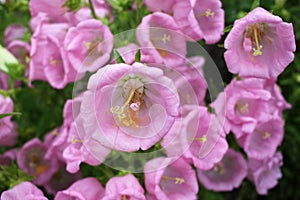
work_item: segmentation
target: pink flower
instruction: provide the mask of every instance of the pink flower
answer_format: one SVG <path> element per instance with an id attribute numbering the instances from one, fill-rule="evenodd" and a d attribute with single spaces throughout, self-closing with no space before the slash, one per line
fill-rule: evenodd
<path id="1" fill-rule="evenodd" d="M 207 170 L 212 168 L 216 162 L 220 162 L 226 152 L 228 148 L 228 145 L 225 138 L 225 134 L 223 129 L 216 117 L 208 112 L 206 107 L 192 106 L 183 106 L 181 116 L 181 118 L 176 120 L 173 126 L 169 132 L 164 138 L 161 144 L 167 151 L 168 156 L 179 156 L 183 155 L 183 157 L 193 162 L 193 163 L 198 169 Z"/>
<path id="2" fill-rule="evenodd" d="M 120 199 L 125 200 L 129 199 L 140 200 L 146 200 L 145 196 L 144 195 L 144 190 L 138 181 L 132 174 L 128 174 L 128 175 L 120 177 L 113 177 L 107 182 L 105 190 L 105 196 L 101 199 L 104 200 L 111 200 Z"/>
<path id="3" fill-rule="evenodd" d="M 14 24 L 9 26 L 5 29 L 4 36 L 4 42 L 5 46 L 7 46 L 13 41 L 17 40 L 21 40 L 28 31 L 28 29 L 27 28 L 22 26 L 18 24 Z"/>
<path id="4" fill-rule="evenodd" d="M 6 74 L 0 71 L 0 89 L 7 90 L 9 89 L 9 76 Z"/>
<path id="5" fill-rule="evenodd" d="M 47 199 L 43 194 L 43 192 L 30 182 L 23 182 L 15 186 L 11 189 L 3 192 L 1 196 L 1 199 L 6 200 L 47 200 Z"/>
<path id="6" fill-rule="evenodd" d="M 58 165 L 56 160 L 54 159 L 50 160 L 46 160 L 45 161 L 44 156 L 46 152 L 46 147 L 39 139 L 35 138 L 34 138 L 23 145 L 17 156 L 17 162 L 20 169 L 21 169 L 29 175 L 35 177 L 35 180 L 34 180 L 37 184 L 41 185 L 45 183 L 50 180 L 51 176 L 58 170 Z"/>
<path id="7" fill-rule="evenodd" d="M 68 200 L 72 199 L 89 200 L 97 200 L 102 198 L 104 194 L 104 189 L 100 182 L 95 178 L 92 177 L 79 180 L 73 183 L 68 189 L 61 191 L 60 191 L 56 194 L 54 199 L 57 200 Z"/>
<path id="8" fill-rule="evenodd" d="M 224 128 L 227 134 L 231 130 L 238 139 L 244 134 L 253 132 L 258 124 L 267 121 L 272 117 L 281 116 L 281 111 L 289 107 L 289 105 L 278 92 L 278 89 L 274 82 L 275 81 L 267 81 L 263 79 L 249 78 L 244 79 L 240 80 L 233 79 L 232 81 L 218 97 L 212 104 L 212 106 L 215 110 L 216 114 L 221 118 L 225 117 L 225 121 Z"/>
<path id="9" fill-rule="evenodd" d="M 134 63 L 133 65 L 121 64 L 108 65 L 90 77 L 88 84 L 88 90 L 84 93 L 79 117 L 83 120 L 84 131 L 82 133 L 108 148 L 124 151 L 135 151 L 139 149 L 146 150 L 159 141 L 168 131 L 174 122 L 174 118 L 179 115 L 179 99 L 176 88 L 171 80 L 163 75 L 163 71 L 157 68 L 147 66 L 140 63 Z"/>
<path id="10" fill-rule="evenodd" d="M 6 165 L 4 166 L 10 166 L 12 163 L 16 158 L 18 151 L 17 149 L 12 149 L 5 151 L 6 152 L 2 155 L 0 155 L 0 166 Z"/>
<path id="11" fill-rule="evenodd" d="M 243 180 L 247 175 L 247 163 L 242 154 L 233 150 L 229 149 L 223 158 L 220 162 L 215 164 L 213 168 L 207 171 L 198 170 L 198 176 L 199 180 L 204 187 L 209 190 L 218 191 L 230 191 L 240 186 Z"/>
<path id="12" fill-rule="evenodd" d="M 243 135 L 238 141 L 239 141 L 239 143 L 244 149 L 247 154 L 248 158 L 252 158 L 259 159 L 259 160 L 266 159 L 272 156 L 275 152 L 277 148 L 281 143 L 283 138 L 283 122 L 282 118 L 278 117 L 273 117 L 275 118 L 270 118 L 269 120 L 262 123 L 259 123 L 255 128 L 255 129 L 252 133 Z"/>
<path id="13" fill-rule="evenodd" d="M 249 159 L 248 165 L 249 171 L 248 177 L 253 181 L 256 187 L 257 192 L 261 195 L 266 195 L 268 190 L 276 186 L 278 182 L 278 181 L 282 176 L 280 169 L 283 163 L 282 162 L 282 155 L 279 151 L 271 157 L 267 159 L 263 160 Z"/>
<path id="14" fill-rule="evenodd" d="M 176 3 L 174 7 L 174 18 L 178 24 L 182 32 L 190 37 L 194 40 L 198 41 L 204 38 L 207 44 L 212 44 L 217 42 L 221 39 L 221 35 L 223 35 L 224 25 L 224 12 L 221 6 L 221 1 L 217 0 L 203 0 L 199 1 L 189 0 L 181 0 Z"/>
<path id="15" fill-rule="evenodd" d="M 68 24 L 64 23 L 48 24 L 48 18 L 44 18 L 42 17 L 31 39 L 31 49 L 30 54 L 31 58 L 30 65 L 29 78 L 31 82 L 34 80 L 39 80 L 48 81 L 53 88 L 61 89 L 65 87 L 67 83 L 75 81 L 76 72 L 70 65 L 66 57 L 66 52 L 62 44 L 69 26 Z"/>
<path id="16" fill-rule="evenodd" d="M 145 184 L 147 191 L 150 195 L 156 197 L 154 199 L 164 200 L 183 199 L 197 199 L 198 185 L 196 176 L 195 172 L 189 164 L 182 159 L 175 160 L 171 158 L 160 157 L 152 160 L 146 163 L 144 167 L 145 179 Z"/>
<path id="17" fill-rule="evenodd" d="M 29 68 L 29 59 L 30 61 L 29 55 L 30 49 L 30 45 L 26 42 L 15 40 L 16 41 L 12 41 L 7 47 L 7 48 L 18 60 L 24 67 L 25 69 L 26 71 Z M 25 74 L 27 74 L 27 73 L 25 70 Z"/>
<path id="18" fill-rule="evenodd" d="M 98 151 L 94 152 L 95 148 L 91 148 L 89 152 L 85 146 L 87 145 L 91 147 L 95 145 L 93 140 L 89 139 L 86 137 L 80 137 L 78 133 L 82 128 L 77 117 L 81 103 L 81 95 L 72 100 L 68 100 L 65 105 L 64 110 L 64 125 L 57 130 L 53 132 L 48 134 L 46 141 L 50 141 L 48 145 L 49 148 L 45 157 L 50 160 L 53 156 L 57 157 L 66 162 L 66 167 L 67 171 L 71 173 L 75 173 L 79 171 L 79 167 L 82 162 L 84 162 L 94 166 L 100 164 L 104 160 L 106 156 L 110 151 L 102 146 L 97 145 L 97 150 Z"/>
<path id="19" fill-rule="evenodd" d="M 74 69 L 81 73 L 87 71 L 94 72 L 105 64 L 109 60 L 110 56 L 113 46 L 113 38 L 112 34 L 107 26 L 103 25 L 100 21 L 94 19 L 90 19 L 81 22 L 75 27 L 70 28 L 67 34 L 64 42 L 64 46 L 67 52 L 67 58 L 71 64 Z"/>
<path id="20" fill-rule="evenodd" d="M 203 57 L 199 56 L 194 56 L 187 59 L 185 63 L 177 67 L 162 68 L 164 71 L 165 75 L 174 81 L 176 88 L 177 86 L 178 93 L 180 97 L 180 104 L 183 105 L 187 104 L 198 105 L 203 105 L 205 96 L 206 95 L 207 85 L 206 81 L 204 77 L 202 68 L 205 61 Z"/>
<path id="21" fill-rule="evenodd" d="M 143 1 L 146 5 L 149 10 L 153 12 L 158 11 L 162 11 L 168 13 L 172 13 L 174 4 L 175 4 L 176 0 L 158 1 L 160 0 L 143 0 Z"/>
<path id="22" fill-rule="evenodd" d="M 158 12 L 151 14 L 144 17 L 141 23 L 138 27 L 136 33 L 137 39 L 141 46 L 141 53 L 147 55 L 155 60 L 155 63 L 163 63 L 169 67 L 173 66 L 177 66 L 183 64 L 185 56 L 187 52 L 186 47 L 186 42 L 184 36 L 179 32 L 179 28 L 175 20 L 170 15 Z"/>
<path id="23" fill-rule="evenodd" d="M 294 58 L 294 52 L 296 48 L 295 43 L 295 38 L 292 24 L 283 22 L 281 18 L 273 15 L 269 12 L 260 7 L 258 7 L 249 13 L 244 17 L 235 21 L 234 25 L 231 31 L 228 35 L 225 41 L 225 47 L 227 50 L 224 55 L 229 71 L 233 73 L 237 73 L 242 77 L 249 77 L 272 78 L 276 79 L 277 77 L 287 66 Z"/>
<path id="24" fill-rule="evenodd" d="M 15 124 L 11 121 L 11 116 L 8 116 L 1 119 L 0 120 L 0 146 L 13 146 L 16 142 L 17 137 L 18 135 L 17 133 Z M 5 97 L 0 94 L 0 114 L 4 114 L 13 112 L 13 103 L 12 101 L 9 97 Z"/>
<path id="25" fill-rule="evenodd" d="M 50 1 L 44 0 L 31 0 L 29 3 L 30 12 L 32 17 L 34 17 L 40 13 L 45 13 L 50 17 L 55 20 L 59 20 L 62 16 L 67 10 L 67 7 L 64 6 L 66 0 L 54 0 Z"/>

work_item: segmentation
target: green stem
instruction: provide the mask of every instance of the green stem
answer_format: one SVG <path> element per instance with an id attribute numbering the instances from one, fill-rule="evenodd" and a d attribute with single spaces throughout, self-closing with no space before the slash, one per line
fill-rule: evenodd
<path id="1" fill-rule="evenodd" d="M 89 0 L 89 5 L 91 12 L 91 13 L 93 17 L 93 18 L 97 19 L 97 14 L 96 16 L 95 10 L 93 5 L 92 0 Z"/>

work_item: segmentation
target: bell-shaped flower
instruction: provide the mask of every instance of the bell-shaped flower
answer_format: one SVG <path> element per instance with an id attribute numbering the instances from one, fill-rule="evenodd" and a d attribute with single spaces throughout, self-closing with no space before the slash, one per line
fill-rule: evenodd
<path id="1" fill-rule="evenodd" d="M 175 160 L 171 158 L 161 157 L 149 161 L 145 164 L 144 168 L 145 184 L 147 191 L 150 195 L 150 199 L 168 200 L 179 199 L 197 199 L 198 187 L 197 179 L 195 172 L 189 164 L 183 159 L 179 159 Z"/>
<path id="2" fill-rule="evenodd" d="M 120 177 L 113 177 L 107 182 L 105 190 L 105 194 L 102 200 L 113 200 L 117 199 L 126 200 L 132 199 L 137 200 L 146 200 L 143 187 L 141 186 L 139 182 L 132 174 L 130 174 Z"/>
<path id="3" fill-rule="evenodd" d="M 1 194 L 1 199 L 4 200 L 48 200 L 44 195 L 42 191 L 33 184 L 29 182 L 23 182 L 15 186 L 9 190 L 5 191 Z"/>
<path id="4" fill-rule="evenodd" d="M 271 157 L 264 160 L 249 159 L 248 164 L 249 171 L 248 176 L 251 181 L 253 181 L 256 187 L 257 192 L 261 195 L 266 195 L 269 189 L 273 188 L 277 185 L 278 181 L 282 176 L 280 169 L 283 163 L 282 160 L 282 155 L 279 151 Z"/>
<path id="5" fill-rule="evenodd" d="M 91 177 L 87 178 L 85 178 L 75 182 L 68 188 L 66 190 L 60 191 L 56 194 L 54 199 L 57 200 L 68 200 L 72 199 L 89 200 L 97 200 L 102 198 L 104 194 L 104 189 L 100 182 L 95 178 Z"/>
<path id="6" fill-rule="evenodd" d="M 223 35 L 224 25 L 224 11 L 221 7 L 221 0 L 203 0 L 199 1 L 191 0 L 180 0 L 182 1 L 177 1 L 173 8 L 174 12 L 174 18 L 178 24 L 182 32 L 187 35 L 194 40 L 198 41 L 204 38 L 207 44 L 212 44 L 217 42 L 221 39 L 221 35 Z"/>
<path id="7" fill-rule="evenodd" d="M 242 154 L 231 149 L 229 149 L 226 153 L 223 158 L 220 162 L 216 163 L 212 169 L 206 171 L 202 170 L 198 170 L 198 176 L 199 180 L 204 187 L 209 190 L 218 191 L 216 192 L 223 191 L 230 191 L 240 186 L 243 180 L 247 175 L 247 163 Z"/>
<path id="8" fill-rule="evenodd" d="M 229 71 L 237 74 L 241 77 L 246 77 L 271 78 L 276 79 L 279 74 L 283 71 L 294 58 L 293 52 L 296 50 L 295 39 L 292 23 L 283 22 L 281 18 L 272 14 L 259 6 L 253 10 L 244 17 L 238 20 L 236 20 L 232 29 L 225 40 L 224 46 L 227 50 L 224 55 Z"/>
<path id="9" fill-rule="evenodd" d="M 174 118 L 178 116 L 179 112 L 179 99 L 176 87 L 172 81 L 163 75 L 163 71 L 157 68 L 147 66 L 140 63 L 134 63 L 133 65 L 121 64 L 108 65 L 90 77 L 88 84 L 88 90 L 84 93 L 79 116 L 82 121 L 84 131 L 79 131 L 80 137 L 89 137 L 106 147 L 113 149 L 124 151 L 135 151 L 140 149 L 145 150 L 149 148 L 159 141 L 168 131 L 174 122 Z"/>

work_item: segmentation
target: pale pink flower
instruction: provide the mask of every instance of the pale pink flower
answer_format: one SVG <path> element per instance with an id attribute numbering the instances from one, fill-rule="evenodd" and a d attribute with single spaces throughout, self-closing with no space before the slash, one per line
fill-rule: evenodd
<path id="1" fill-rule="evenodd" d="M 261 195 L 266 195 L 269 189 L 273 188 L 277 185 L 278 181 L 282 176 L 280 169 L 283 163 L 282 162 L 282 155 L 279 151 L 271 157 L 267 159 L 263 160 L 249 159 L 248 163 L 249 173 L 248 175 L 249 179 L 253 181 L 256 187 L 257 192 Z"/>
<path id="2" fill-rule="evenodd" d="M 87 71 L 94 72 L 107 63 L 110 57 L 111 52 L 113 47 L 113 36 L 108 27 L 104 25 L 99 21 L 94 19 L 90 19 L 81 22 L 75 27 L 70 28 L 66 36 L 64 43 L 64 47 L 67 53 L 67 58 L 73 68 L 77 71 L 82 73 Z"/>
<path id="3" fill-rule="evenodd" d="M 240 138 L 238 140 L 239 143 L 247 154 L 248 158 L 252 158 L 259 159 L 259 160 L 266 159 L 272 156 L 275 152 L 277 148 L 281 143 L 283 138 L 283 121 L 281 117 L 276 116 L 262 123 L 260 123 L 256 126 L 254 131 L 253 132 L 249 134 L 245 134 Z"/>
<path id="4" fill-rule="evenodd" d="M 151 58 L 155 60 L 155 63 L 164 63 L 167 67 L 176 66 L 184 63 L 184 58 L 187 54 L 186 43 L 185 37 L 179 32 L 179 28 L 175 20 L 170 15 L 158 12 L 148 15 L 143 18 L 141 23 L 138 27 L 136 33 L 137 39 L 141 47 L 141 53 L 147 55 Z"/>
<path id="5" fill-rule="evenodd" d="M 29 78 L 31 83 L 34 80 L 39 80 L 48 81 L 51 86 L 58 89 L 61 89 L 65 87 L 67 83 L 75 81 L 76 72 L 70 65 L 66 56 L 66 52 L 62 44 L 68 29 L 69 25 L 65 23 L 61 23 L 49 24 L 49 19 L 42 17 L 37 26 L 31 39 L 30 63 Z"/>
<path id="6" fill-rule="evenodd" d="M 108 65 L 90 77 L 88 84 L 88 90 L 84 93 L 79 117 L 83 120 L 84 131 L 82 133 L 109 148 L 125 151 L 135 151 L 139 149 L 145 150 L 149 148 L 159 141 L 168 131 L 172 125 L 175 117 L 179 115 L 179 99 L 177 91 L 172 81 L 163 75 L 163 71 L 157 68 L 147 66 L 140 63 L 134 63 L 133 65 L 121 64 Z M 137 109 L 130 108 L 135 102 L 140 104 Z"/>
<path id="7" fill-rule="evenodd" d="M 127 175 L 120 177 L 113 177 L 107 182 L 105 190 L 105 194 L 102 200 L 107 200 L 126 199 L 143 200 L 147 200 L 146 199 L 144 195 L 144 190 L 137 179 L 131 174 L 127 174 Z"/>
<path id="8" fill-rule="evenodd" d="M 1 199 L 4 200 L 46 200 L 48 199 L 44 196 L 42 191 L 30 182 L 23 182 L 15 186 L 9 190 L 3 192 L 1 196 Z"/>
<path id="9" fill-rule="evenodd" d="M 228 68 L 231 73 L 236 73 L 242 77 L 249 77 L 272 78 L 276 79 L 279 74 L 283 71 L 294 58 L 294 52 L 296 48 L 295 41 L 295 37 L 293 31 L 293 27 L 291 23 L 283 22 L 281 18 L 273 15 L 269 12 L 259 6 L 253 10 L 244 17 L 238 20 L 236 20 L 232 29 L 225 40 L 225 47 L 227 50 L 224 55 Z"/>
<path id="10" fill-rule="evenodd" d="M 215 164 L 213 168 L 207 171 L 202 170 L 198 170 L 198 176 L 199 180 L 204 187 L 209 190 L 218 191 L 230 191 L 240 186 L 243 180 L 247 175 L 247 163 L 242 154 L 231 149 L 229 149 L 223 158 L 220 162 Z"/>
<path id="11" fill-rule="evenodd" d="M 28 31 L 28 29 L 27 28 L 22 26 L 18 24 L 14 24 L 9 26 L 5 29 L 4 36 L 4 42 L 5 46 L 7 46 L 13 41 L 17 40 L 21 40 Z"/>
<path id="12" fill-rule="evenodd" d="M 16 142 L 18 134 L 16 130 L 16 126 L 11 120 L 11 116 L 8 116 L 1 119 L 0 120 L 0 146 L 13 146 Z M 9 97 L 5 97 L 0 94 L 0 114 L 5 114 L 13 112 L 13 102 Z"/>
<path id="13" fill-rule="evenodd" d="M 289 105 L 283 98 L 280 94 L 276 85 L 267 80 L 254 78 L 246 78 L 239 80 L 233 79 L 230 84 L 226 86 L 224 92 L 220 93 L 217 99 L 213 102 L 211 106 L 215 109 L 216 114 L 221 118 L 225 117 L 225 121 L 224 128 L 227 134 L 231 130 L 235 135 L 238 138 L 247 133 L 252 133 L 255 129 L 258 124 L 267 121 L 272 117 L 281 116 L 283 110 L 289 107 Z"/>
<path id="14" fill-rule="evenodd" d="M 35 177 L 34 182 L 37 184 L 41 185 L 45 183 L 50 180 L 51 176 L 57 171 L 59 167 L 56 159 L 53 158 L 50 160 L 43 159 L 46 152 L 46 147 L 39 139 L 35 138 L 34 138 L 23 145 L 17 156 L 17 163 L 20 169 L 21 169 L 29 175 Z"/>
<path id="15" fill-rule="evenodd" d="M 192 168 L 187 162 L 182 159 L 175 160 L 171 158 L 160 157 L 152 160 L 146 163 L 144 167 L 145 181 L 145 185 L 148 193 L 153 197 L 148 199 L 170 200 L 177 199 L 197 199 L 198 185 L 196 176 L 195 172 Z"/>
<path id="16" fill-rule="evenodd" d="M 229 147 L 226 140 L 224 131 L 221 125 L 216 117 L 208 112 L 206 107 L 194 106 L 183 106 L 180 118 L 177 119 L 167 135 L 164 138 L 161 144 L 167 151 L 168 156 L 179 156 L 183 155 L 183 157 L 192 162 L 198 169 L 207 170 L 212 168 L 216 162 L 220 162 Z"/>
<path id="17" fill-rule="evenodd" d="M 95 178 L 91 177 L 87 178 L 85 178 L 75 182 L 68 188 L 66 190 L 60 191 L 56 194 L 54 199 L 57 200 L 68 200 L 72 199 L 89 200 L 98 200 L 102 198 L 104 194 L 104 189 L 100 182 Z"/>
<path id="18" fill-rule="evenodd" d="M 173 8 L 174 10 L 174 18 L 178 24 L 182 32 L 190 37 L 194 40 L 198 41 L 204 38 L 207 44 L 212 44 L 217 42 L 221 39 L 221 35 L 223 35 L 224 25 L 224 12 L 221 6 L 221 0 L 203 0 L 199 1 L 191 0 L 180 0 L 182 1 L 177 1 Z"/>
<path id="19" fill-rule="evenodd" d="M 30 57 L 29 58 L 30 49 L 30 45 L 26 42 L 21 41 L 17 40 L 13 40 L 7 47 L 7 48 L 18 60 L 24 67 L 25 69 L 25 75 L 27 75 L 27 71 L 29 67 L 29 63 Z"/>
<path id="20" fill-rule="evenodd" d="M 45 13 L 54 20 L 59 21 L 57 20 L 61 19 L 63 14 L 67 11 L 67 7 L 63 5 L 66 3 L 66 0 L 54 0 L 50 1 L 44 0 L 30 0 L 29 5 L 31 16 L 34 17 L 40 13 Z"/>
<path id="21" fill-rule="evenodd" d="M 149 10 L 153 12 L 158 11 L 162 11 L 168 13 L 172 13 L 173 11 L 173 7 L 176 2 L 176 0 L 167 0 L 163 1 L 157 0 L 143 0 L 143 3 L 147 6 L 148 10 Z"/>

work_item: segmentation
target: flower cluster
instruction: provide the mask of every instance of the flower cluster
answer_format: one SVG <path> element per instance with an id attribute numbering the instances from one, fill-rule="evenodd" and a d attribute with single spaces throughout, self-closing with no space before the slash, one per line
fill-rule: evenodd
<path id="1" fill-rule="evenodd" d="M 63 124 L 46 134 L 43 140 L 34 137 L 19 148 L 7 150 L 0 158 L 0 165 L 10 166 L 15 160 L 19 168 L 34 179 L 30 182 L 23 182 L 2 193 L 1 199 L 47 199 L 38 186 L 58 200 L 71 199 L 136 200 L 175 199 L 197 199 L 199 183 L 208 190 L 219 191 L 229 191 L 239 187 L 246 177 L 254 183 L 259 194 L 267 194 L 268 190 L 274 187 L 281 176 L 282 154 L 276 150 L 282 141 L 284 133 L 283 111 L 291 107 L 285 100 L 276 84 L 277 77 L 294 58 L 295 44 L 292 25 L 285 22 L 280 18 L 259 7 L 235 22 L 232 29 L 225 40 L 225 60 L 229 71 L 237 75 L 209 105 L 205 100 L 210 87 L 202 71 L 207 60 L 204 56 L 190 55 L 187 44 L 204 39 L 207 44 L 215 44 L 220 40 L 224 30 L 224 14 L 220 0 L 171 0 L 167 1 L 147 0 L 142 1 L 151 13 L 143 17 L 135 32 L 135 42 L 115 47 L 118 55 L 111 55 L 115 42 L 110 28 L 99 20 L 106 17 L 112 24 L 114 19 L 110 5 L 102 0 L 87 1 L 76 13 L 67 9 L 65 0 L 48 1 L 44 0 L 30 0 L 30 9 L 31 17 L 30 26 L 32 33 L 30 44 L 21 40 L 29 30 L 18 25 L 14 25 L 7 28 L 4 41 L 7 48 L 25 67 L 25 76 L 29 77 L 29 87 L 36 80 L 47 81 L 54 89 L 63 89 L 69 83 L 88 78 L 87 84 L 70 99 L 65 102 L 63 113 Z M 118 152 L 130 155 L 148 153 L 159 147 L 165 153 L 143 162 L 142 170 L 144 174 L 142 178 L 129 173 L 111 174 L 106 183 L 101 182 L 95 177 L 87 177 L 82 174 L 80 164 L 84 163 L 95 168 L 105 164 L 106 159 Z M 9 115 L 0 119 L 0 146 L 15 146 L 17 135 L 16 126 Z M 0 94 L 0 114 L 13 113 L 13 100 Z M 232 133 L 244 154 L 228 144 L 227 135 Z M 9 90 L 8 75 L 0 73 L 0 89 Z M 117 159 L 127 159 L 121 156 Z"/>

